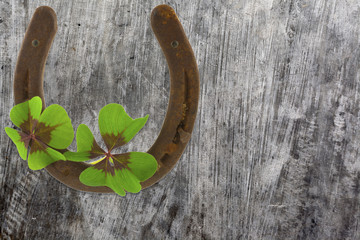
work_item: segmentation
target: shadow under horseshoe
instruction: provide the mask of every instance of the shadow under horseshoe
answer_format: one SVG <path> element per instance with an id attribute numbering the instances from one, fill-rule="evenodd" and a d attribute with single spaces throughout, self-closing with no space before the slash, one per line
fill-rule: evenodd
<path id="1" fill-rule="evenodd" d="M 149 179 L 141 183 L 143 189 L 148 187 L 159 181 L 163 177 L 172 169 L 180 158 L 191 136 L 197 113 L 199 96 L 199 75 L 197 65 L 192 48 L 173 9 L 166 5 L 160 5 L 153 10 L 151 16 L 151 25 L 168 63 L 171 78 L 170 95 L 167 112 L 160 134 L 148 152 L 156 158 L 159 167 L 156 173 Z M 35 96 L 41 97 L 43 102 L 43 110 L 45 106 L 43 84 L 43 75 L 46 61 L 49 51 L 57 30 L 57 20 L 55 12 L 49 7 L 44 6 L 36 9 L 25 35 L 17 62 L 14 80 L 14 91 L 15 105 L 25 101 Z M 82 184 L 79 179 L 79 175 L 90 165 L 82 162 L 58 161 L 46 167 L 47 171 L 55 178 L 66 185 L 77 190 L 91 192 L 109 193 L 113 192 L 109 187 L 93 187 Z"/>

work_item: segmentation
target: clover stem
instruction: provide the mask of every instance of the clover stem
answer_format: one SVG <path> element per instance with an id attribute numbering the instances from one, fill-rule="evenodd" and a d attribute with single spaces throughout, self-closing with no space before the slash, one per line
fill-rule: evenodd
<path id="1" fill-rule="evenodd" d="M 33 140 L 37 139 L 36 138 L 35 134 L 34 133 L 30 133 L 29 138 Z"/>
<path id="2" fill-rule="evenodd" d="M 30 134 L 27 135 L 27 133 L 23 139 L 23 141 L 37 140 L 36 139 L 36 137 L 34 133 L 30 133 Z"/>
<path id="3" fill-rule="evenodd" d="M 105 152 L 106 159 L 109 160 L 110 165 L 113 166 L 114 166 L 114 163 L 112 157 L 113 157 L 110 151 L 112 150 L 109 150 L 106 154 Z"/>

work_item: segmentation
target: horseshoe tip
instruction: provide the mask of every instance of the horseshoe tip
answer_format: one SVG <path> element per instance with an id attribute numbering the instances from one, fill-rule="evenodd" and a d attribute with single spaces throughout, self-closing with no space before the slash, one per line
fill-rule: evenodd
<path id="1" fill-rule="evenodd" d="M 172 9 L 169 5 L 163 4 L 156 6 L 153 10 L 153 12 L 158 11 L 174 11 L 173 8 Z"/>
<path id="2" fill-rule="evenodd" d="M 39 28 L 39 24 L 43 26 L 47 26 L 48 27 L 56 32 L 57 28 L 57 16 L 55 12 L 51 7 L 45 6 L 39 6 L 35 11 L 33 15 L 32 21 L 35 21 Z"/>
<path id="3" fill-rule="evenodd" d="M 47 15 L 52 18 L 56 19 L 56 14 L 54 10 L 50 7 L 46 6 L 42 6 L 38 7 L 35 11 L 35 13 L 40 14 Z"/>
<path id="4" fill-rule="evenodd" d="M 151 14 L 151 20 L 154 21 L 166 21 L 172 19 L 177 19 L 176 13 L 175 13 L 174 9 L 169 6 L 170 5 L 159 5 L 153 9 L 152 13 Z"/>

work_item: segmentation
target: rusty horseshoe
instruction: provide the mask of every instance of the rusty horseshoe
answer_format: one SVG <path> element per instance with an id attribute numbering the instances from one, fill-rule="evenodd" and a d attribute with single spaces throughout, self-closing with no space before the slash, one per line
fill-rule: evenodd
<path id="1" fill-rule="evenodd" d="M 163 177 L 173 168 L 181 156 L 191 136 L 198 108 L 199 90 L 199 75 L 197 65 L 192 48 L 173 9 L 166 5 L 160 5 L 153 9 L 151 16 L 151 26 L 166 58 L 170 73 L 170 96 L 167 111 L 160 134 L 148 152 L 156 158 L 159 168 L 153 176 L 141 184 L 143 189 L 148 187 L 159 181 Z M 35 96 L 41 97 L 43 101 L 43 110 L 45 106 L 43 86 L 43 75 L 47 57 L 57 30 L 57 20 L 55 12 L 49 7 L 43 6 L 37 8 L 27 29 L 17 61 L 14 80 L 14 91 L 15 105 L 25 101 Z M 109 193 L 113 192 L 109 187 L 92 187 L 82 184 L 79 179 L 80 173 L 87 168 L 89 164 L 79 162 L 63 161 L 58 161 L 45 168 L 51 175 L 59 181 L 76 190 L 92 192 Z"/>

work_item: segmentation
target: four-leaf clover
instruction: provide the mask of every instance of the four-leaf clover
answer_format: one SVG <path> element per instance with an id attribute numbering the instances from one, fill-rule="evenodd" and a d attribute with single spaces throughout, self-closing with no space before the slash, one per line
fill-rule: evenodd
<path id="1" fill-rule="evenodd" d="M 32 99 L 14 106 L 10 113 L 10 119 L 15 125 L 21 129 L 20 131 L 7 127 L 5 129 L 6 133 L 16 145 L 21 158 L 28 161 L 29 168 L 33 170 L 39 170 L 59 160 L 84 161 L 100 158 L 90 163 L 92 164 L 80 174 L 79 179 L 83 184 L 90 186 L 106 186 L 110 188 L 119 195 L 125 196 L 125 191 L 136 193 L 140 191 L 141 187 L 140 183 L 153 176 L 157 169 L 157 161 L 153 156 L 147 153 L 139 152 L 133 152 L 118 154 L 111 152 L 115 149 L 129 142 L 145 124 L 148 118 L 148 115 L 142 118 L 133 119 L 127 115 L 123 107 L 118 104 L 108 104 L 100 110 L 99 117 L 99 126 L 101 135 L 107 148 L 107 151 L 103 150 L 97 143 L 89 128 L 83 124 L 79 125 L 76 135 L 77 147 L 77 152 L 73 152 L 67 151 L 63 154 L 56 150 L 65 149 L 72 143 L 74 136 L 74 132 L 71 121 L 66 112 L 62 107 L 56 104 L 49 106 L 42 113 L 42 102 L 40 97 L 33 97 Z"/>
<path id="2" fill-rule="evenodd" d="M 139 152 L 134 152 L 119 154 L 112 153 L 113 150 L 129 142 L 145 124 L 148 118 L 148 115 L 142 118 L 132 119 L 125 111 L 121 105 L 113 103 L 107 105 L 100 110 L 99 117 L 99 127 L 101 135 L 106 145 L 107 151 L 103 150 L 96 142 L 93 135 L 88 127 L 83 124 L 79 125 L 76 135 L 77 147 L 77 152 L 65 152 L 64 155 L 68 160 L 75 161 L 83 161 L 100 158 L 100 159 L 91 163 L 93 166 L 89 167 L 81 173 L 79 178 L 82 183 L 89 186 L 106 186 L 110 188 L 119 195 L 125 196 L 125 191 L 135 193 L 139 192 L 141 188 L 140 182 L 144 181 L 154 175 L 157 169 L 157 161 L 153 156 L 147 153 Z"/>
<path id="3" fill-rule="evenodd" d="M 54 104 L 48 107 L 41 113 L 42 109 L 42 102 L 41 98 L 36 96 L 25 102 L 15 105 L 10 112 L 10 118 L 14 125 L 20 128 L 20 131 L 7 127 L 5 128 L 6 134 L 10 137 L 17 147 L 20 157 L 25 160 L 27 159 L 29 168 L 33 170 L 39 170 L 58 160 L 65 160 L 65 156 L 55 149 L 65 149 L 72 143 L 74 136 L 74 131 L 70 120 L 64 108 L 56 104 Z"/>

